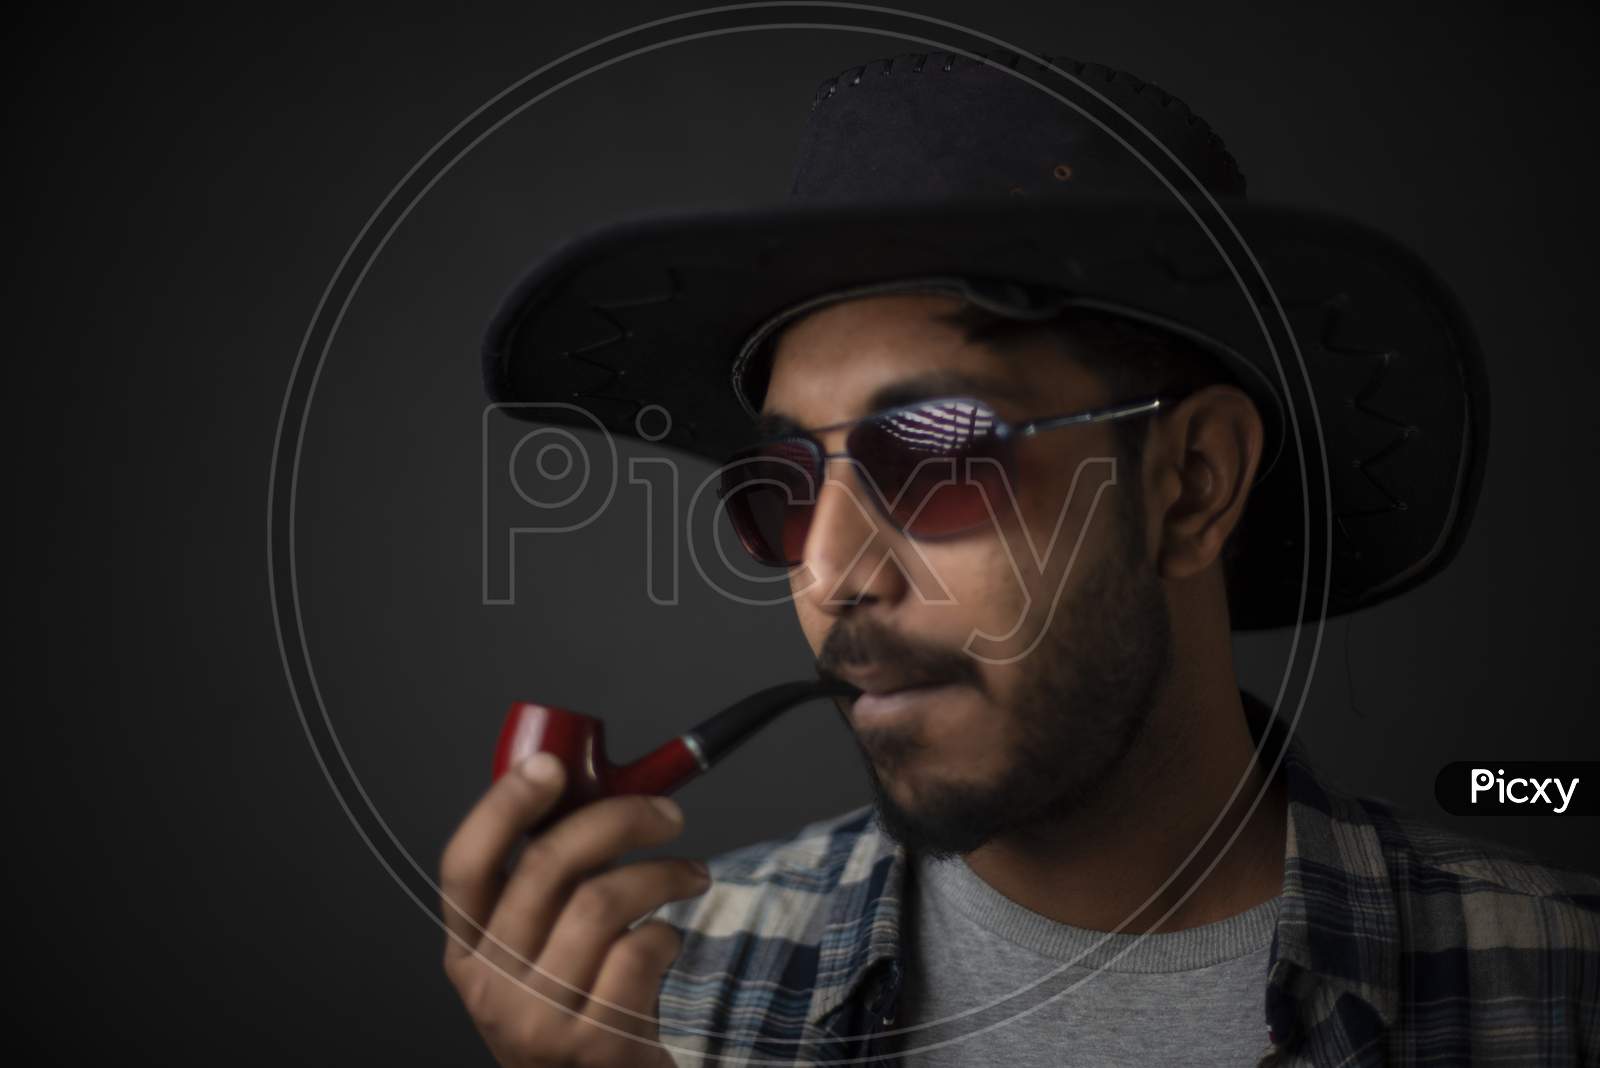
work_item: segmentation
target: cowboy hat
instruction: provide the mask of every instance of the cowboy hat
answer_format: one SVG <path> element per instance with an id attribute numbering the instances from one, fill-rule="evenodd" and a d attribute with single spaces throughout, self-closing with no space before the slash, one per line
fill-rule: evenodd
<path id="1" fill-rule="evenodd" d="M 948 291 L 1003 315 L 1043 320 L 1071 306 L 1110 311 L 1180 335 L 1210 354 L 1256 402 L 1267 438 L 1241 531 L 1241 556 L 1230 577 L 1229 608 L 1235 629 L 1258 629 L 1340 614 L 1391 598 L 1443 569 L 1462 543 L 1478 496 L 1489 427 L 1484 365 L 1470 325 L 1447 288 L 1425 264 L 1394 241 L 1350 219 L 1245 200 L 1245 177 L 1220 138 L 1177 98 L 1125 72 L 1064 58 L 934 52 L 899 55 L 857 66 L 823 82 L 814 96 L 788 199 L 712 212 L 684 211 L 630 219 L 583 234 L 541 258 L 505 297 L 485 336 L 481 357 L 488 395 L 498 402 L 566 402 L 583 412 L 538 407 L 534 417 L 643 438 L 637 414 L 654 404 L 671 416 L 660 445 L 719 462 L 748 440 L 765 386 L 772 339 L 794 318 L 829 302 L 889 291 Z"/>

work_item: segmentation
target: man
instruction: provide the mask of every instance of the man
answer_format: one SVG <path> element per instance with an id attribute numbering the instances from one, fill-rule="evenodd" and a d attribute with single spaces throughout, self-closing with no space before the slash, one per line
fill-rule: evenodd
<path id="1" fill-rule="evenodd" d="M 683 816 L 668 799 L 609 798 L 543 828 L 504 875 L 513 846 L 560 794 L 560 769 L 541 757 L 497 783 L 462 825 L 442 860 L 447 969 L 502 1064 L 833 1063 L 981 1064 L 1592 1063 L 1600 1054 L 1600 880 L 1546 868 L 1424 827 L 1327 787 L 1265 703 L 1237 688 L 1230 631 L 1311 621 L 1390 597 L 1445 566 L 1462 539 L 1477 493 L 1487 416 L 1481 365 L 1464 320 L 1432 275 L 1387 241 L 1341 221 L 1254 207 L 1222 142 L 1172 97 L 1126 74 L 1063 60 L 1059 73 L 1013 57 L 934 54 L 878 60 L 823 83 L 786 212 L 650 222 L 596 236 L 546 261 L 507 302 L 485 348 L 491 391 L 501 399 L 570 397 L 621 433 L 646 401 L 674 413 L 678 447 L 720 458 L 727 515 L 754 559 L 788 569 L 797 614 L 820 667 L 864 691 L 839 707 L 862 752 L 875 804 L 713 860 L 708 878 L 681 859 L 605 867 L 624 852 L 675 838 Z M 1220 199 L 1249 245 L 1218 243 Z M 1295 436 L 1326 428 L 1326 470 Z M 1275 334 L 1261 307 L 1280 309 L 1293 334 Z M 1237 265 L 1265 263 L 1269 293 Z M 1325 489 L 1333 516 L 1311 514 Z"/>

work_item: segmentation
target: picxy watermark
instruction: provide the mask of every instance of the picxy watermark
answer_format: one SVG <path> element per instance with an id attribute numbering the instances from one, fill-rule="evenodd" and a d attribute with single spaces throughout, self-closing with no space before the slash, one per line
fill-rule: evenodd
<path id="1" fill-rule="evenodd" d="M 1472 804 L 1478 803 L 1480 792 L 1496 791 L 1499 803 L 1526 804 L 1546 803 L 1554 804 L 1553 792 L 1560 795 L 1560 806 L 1553 809 L 1558 815 L 1566 811 L 1581 780 L 1576 775 L 1567 784 L 1555 777 L 1540 779 L 1521 777 L 1506 778 L 1503 768 L 1492 772 L 1486 768 L 1474 768 L 1471 773 L 1472 783 L 1471 788 Z"/>
<path id="2" fill-rule="evenodd" d="M 1593 815 L 1600 811 L 1591 796 L 1592 790 L 1580 792 L 1580 786 L 1585 780 L 1600 781 L 1600 762 L 1541 762 L 1459 761 L 1446 766 L 1436 778 L 1435 795 L 1442 808 L 1455 815 L 1543 815 L 1574 816 Z"/>

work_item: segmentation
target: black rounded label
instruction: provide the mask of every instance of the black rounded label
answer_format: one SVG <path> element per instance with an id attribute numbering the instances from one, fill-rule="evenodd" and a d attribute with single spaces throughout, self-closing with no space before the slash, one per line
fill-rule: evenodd
<path id="1" fill-rule="evenodd" d="M 1435 797 L 1442 808 L 1453 815 L 1509 815 L 1573 817 L 1600 814 L 1596 798 L 1600 793 L 1600 762 L 1456 761 L 1445 766 L 1435 779 Z"/>

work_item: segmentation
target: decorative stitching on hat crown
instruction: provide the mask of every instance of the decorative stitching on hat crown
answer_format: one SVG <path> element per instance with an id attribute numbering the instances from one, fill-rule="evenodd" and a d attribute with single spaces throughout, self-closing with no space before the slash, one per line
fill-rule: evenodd
<path id="1" fill-rule="evenodd" d="M 586 301 L 589 311 L 612 330 L 612 335 L 555 353 L 557 358 L 584 365 L 607 374 L 605 378 L 593 384 L 589 390 L 570 390 L 571 399 L 591 399 L 632 405 L 632 409 L 624 419 L 634 419 L 647 403 L 642 398 L 623 396 L 609 392 L 627 372 L 627 368 L 603 363 L 587 355 L 633 339 L 636 334 L 613 312 L 628 309 L 669 303 L 683 294 L 683 281 L 676 269 L 669 267 L 666 271 L 668 285 L 666 294 L 641 298 Z M 681 420 L 674 423 L 672 434 L 681 443 L 692 443 L 696 437 L 694 422 Z M 619 422 L 612 421 L 611 429 L 621 433 L 627 433 Z"/>
<path id="2" fill-rule="evenodd" d="M 1346 404 L 1371 419 L 1394 428 L 1395 435 L 1365 456 L 1352 458 L 1351 464 L 1385 503 L 1380 505 L 1347 509 L 1333 514 L 1332 519 L 1339 536 L 1333 549 L 1343 558 L 1360 561 L 1364 555 L 1354 546 L 1360 543 L 1348 524 L 1349 520 L 1372 518 L 1408 510 L 1409 504 L 1372 469 L 1391 458 L 1408 443 L 1420 435 L 1420 428 L 1373 407 L 1371 402 L 1381 390 L 1391 368 L 1402 356 L 1397 350 L 1387 347 L 1374 348 L 1338 343 L 1335 338 L 1341 318 L 1349 311 L 1348 293 L 1341 293 L 1322 301 L 1322 314 L 1318 332 L 1318 345 L 1328 354 L 1339 357 L 1358 357 L 1372 361 L 1372 372 L 1354 394 L 1346 399 Z"/>

